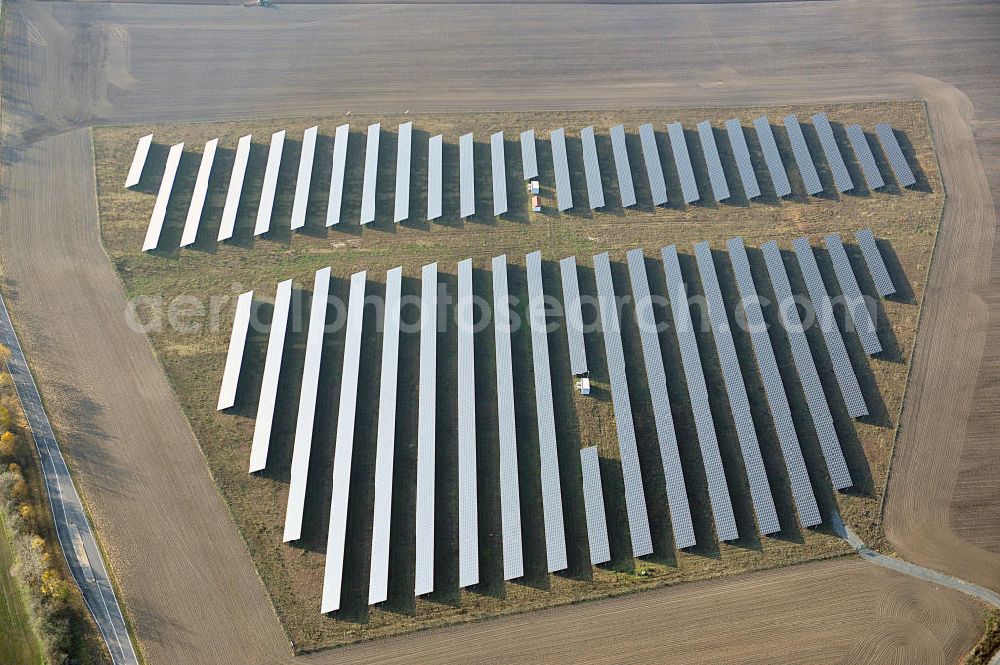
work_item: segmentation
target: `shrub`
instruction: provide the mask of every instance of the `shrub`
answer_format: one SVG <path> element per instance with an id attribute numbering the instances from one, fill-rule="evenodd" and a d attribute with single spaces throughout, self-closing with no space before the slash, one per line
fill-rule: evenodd
<path id="1" fill-rule="evenodd" d="M 5 431 L 0 437 L 0 458 L 11 459 L 15 457 L 16 443 L 16 438 L 13 432 L 9 431 Z"/>

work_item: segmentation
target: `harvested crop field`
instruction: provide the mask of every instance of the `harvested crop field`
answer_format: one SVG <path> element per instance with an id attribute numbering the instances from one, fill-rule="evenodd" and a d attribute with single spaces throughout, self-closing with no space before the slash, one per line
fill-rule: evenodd
<path id="1" fill-rule="evenodd" d="M 214 411 L 236 293 L 253 288 L 259 297 L 272 297 L 276 282 L 293 277 L 297 288 L 308 289 L 315 269 L 333 265 L 332 295 L 346 297 L 348 275 L 368 269 L 369 294 L 378 293 L 388 267 L 404 266 L 404 293 L 417 293 L 420 265 L 436 261 L 451 292 L 457 260 L 474 258 L 476 294 L 489 298 L 489 258 L 508 253 L 512 294 L 525 300 L 524 253 L 541 249 L 546 291 L 559 296 L 557 259 L 576 254 L 584 293 L 595 293 L 590 255 L 610 250 L 618 294 L 630 292 L 623 262 L 626 249 L 645 248 L 653 293 L 666 294 L 658 248 L 676 242 L 692 296 L 701 293 L 690 253 L 693 243 L 707 239 L 719 251 L 728 237 L 743 235 L 751 249 L 770 239 L 780 242 L 795 292 L 806 292 L 789 247 L 792 239 L 806 234 L 817 247 L 826 233 L 838 231 L 851 246 L 853 230 L 872 226 L 900 289 L 900 299 L 881 302 L 879 333 L 887 352 L 868 363 L 855 336 L 844 336 L 872 415 L 854 424 L 831 398 L 837 429 L 857 487 L 837 497 L 830 491 L 815 435 L 807 427 L 798 429 L 821 509 L 828 520 L 836 502 L 846 521 L 870 544 L 883 544 L 878 512 L 915 334 L 919 303 L 944 197 L 921 101 L 742 109 L 353 116 L 342 225 L 324 229 L 330 138 L 344 117 L 94 129 L 99 203 L 104 244 L 131 297 L 145 296 L 144 321 L 157 309 L 164 319 L 149 335 L 295 648 L 308 650 L 426 627 L 845 554 L 849 548 L 826 529 L 799 531 L 746 333 L 733 329 L 783 530 L 777 539 L 747 535 L 732 544 L 704 545 L 678 554 L 673 547 L 655 459 L 655 434 L 631 307 L 625 306 L 623 324 L 629 380 L 657 554 L 635 562 L 627 553 L 618 453 L 600 335 L 586 336 L 596 395 L 583 398 L 573 391 L 562 330 L 549 336 L 566 493 L 579 497 L 572 464 L 579 446 L 599 446 L 612 532 L 613 565 L 591 569 L 587 561 L 581 499 L 565 501 L 571 568 L 567 575 L 546 575 L 537 493 L 537 446 L 530 364 L 514 367 L 528 575 L 520 582 L 503 584 L 499 569 L 494 460 L 496 445 L 491 329 L 477 336 L 477 388 L 481 482 L 483 583 L 472 592 L 459 592 L 451 567 L 456 552 L 454 478 L 454 332 L 439 334 L 438 449 L 438 590 L 427 600 L 412 601 L 412 553 L 394 551 L 389 601 L 383 609 L 366 610 L 367 563 L 348 565 L 345 608 L 336 619 L 319 615 L 339 368 L 344 342 L 342 332 L 326 338 L 303 539 L 294 548 L 280 544 L 305 336 L 305 298 L 299 298 L 286 348 L 269 469 L 258 477 L 245 473 L 267 335 L 251 336 L 236 413 Z M 690 129 L 699 120 L 751 119 L 764 112 L 775 120 L 792 111 L 802 119 L 825 109 L 843 140 L 842 124 L 889 122 L 901 133 L 920 182 L 915 191 L 807 198 L 796 176 L 792 199 L 777 202 L 760 172 L 764 196 L 748 207 L 735 186 L 735 202 L 688 207 L 586 210 L 578 202 L 586 201 L 578 127 L 651 122 L 659 129 L 677 119 Z M 479 214 L 463 224 L 457 216 L 457 146 L 458 135 L 472 130 L 481 141 L 492 131 L 506 131 L 509 174 L 520 170 L 516 131 L 566 126 L 576 208 L 561 215 L 555 212 L 551 160 L 539 133 L 543 211 L 528 213 L 523 187 L 510 185 L 512 214 L 499 220 Z M 396 124 L 410 119 L 415 129 L 411 219 L 423 219 L 426 136 L 445 135 L 445 218 L 437 223 L 391 221 Z M 713 540 L 708 499 L 675 339 L 661 333 L 675 422 L 700 542 Z M 413 439 L 415 432 L 417 335 L 404 335 L 397 437 L 394 532 L 413 542 L 406 497 L 413 493 Z M 740 532 L 753 534 L 753 515 L 736 441 L 709 330 L 697 335 Z M 347 561 L 366 561 L 370 538 L 371 470 L 376 414 L 369 408 L 359 416 Z M 187 144 L 158 253 L 139 252 L 167 146 L 181 140 Z M 198 241 L 192 250 L 175 250 L 204 141 L 216 137 L 221 142 Z M 233 244 L 214 242 L 237 137 L 250 132 L 256 135 Z M 252 229 L 270 132 L 289 130 L 270 237 L 253 240 Z M 321 131 L 305 234 L 287 232 L 302 129 L 317 123 Z M 375 120 L 383 124 L 376 223 L 364 230 L 357 224 L 365 126 Z M 378 395 L 379 338 L 369 310 L 362 350 L 361 404 Z M 151 131 L 156 139 L 145 178 L 136 192 L 121 188 L 137 137 Z M 786 343 L 774 342 L 797 424 L 809 419 Z M 490 208 L 488 145 L 476 144 L 478 211 Z M 609 139 L 599 129 L 598 148 L 609 203 L 617 198 Z M 628 136 L 639 202 L 648 199 L 636 134 Z M 735 290 L 724 251 L 715 254 L 727 306 L 733 312 Z M 829 361 L 814 352 L 827 394 L 838 395 Z M 769 298 L 761 254 L 750 249 L 760 294 Z M 531 352 L 526 329 L 513 336 L 515 357 Z M 832 294 L 837 293 L 826 251 L 816 253 Z M 700 190 L 709 191 L 703 160 L 693 153 Z M 671 201 L 680 199 L 676 172 L 666 172 Z M 775 131 L 787 165 L 793 164 L 783 128 Z M 829 173 L 820 169 L 827 191 L 832 191 Z"/>

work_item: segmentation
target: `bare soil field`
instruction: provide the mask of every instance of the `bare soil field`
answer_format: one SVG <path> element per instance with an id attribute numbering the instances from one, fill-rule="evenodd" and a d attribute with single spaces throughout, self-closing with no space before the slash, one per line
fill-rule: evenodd
<path id="1" fill-rule="evenodd" d="M 633 561 L 629 553 L 618 450 L 600 334 L 586 335 L 595 395 L 585 398 L 574 392 L 562 330 L 550 334 L 563 471 L 568 484 L 566 505 L 571 567 L 567 576 L 545 573 L 532 376 L 528 363 L 515 364 L 515 387 L 527 576 L 506 586 L 502 581 L 495 473 L 496 447 L 492 331 L 486 328 L 477 341 L 480 481 L 485 493 L 484 582 L 473 592 L 459 593 L 456 580 L 455 371 L 453 330 L 440 334 L 439 395 L 438 587 L 435 594 L 414 604 L 412 596 L 412 508 L 415 423 L 418 336 L 403 334 L 396 467 L 404 479 L 395 494 L 394 533 L 409 545 L 394 553 L 387 608 L 366 608 L 373 455 L 378 409 L 366 409 L 358 424 L 349 537 L 347 607 L 334 619 L 318 615 L 343 333 L 328 334 L 303 539 L 295 548 L 280 544 L 306 329 L 304 305 L 294 313 L 267 473 L 248 477 L 246 470 L 266 341 L 264 329 L 253 337 L 238 415 L 214 411 L 236 292 L 251 289 L 267 298 L 278 281 L 294 277 L 299 288 L 308 289 L 314 269 L 332 265 L 335 296 L 345 297 L 349 274 L 368 269 L 371 292 L 379 293 L 386 268 L 403 265 L 407 292 L 417 293 L 420 266 L 436 260 L 451 293 L 457 260 L 474 257 L 477 293 L 488 298 L 489 259 L 505 251 L 511 264 L 511 292 L 523 303 L 514 310 L 525 319 L 524 253 L 542 249 L 548 292 L 559 294 L 558 258 L 575 254 L 581 263 L 583 293 L 594 295 L 590 256 L 611 250 L 620 293 L 631 293 L 623 263 L 625 250 L 642 246 L 650 258 L 652 291 L 666 295 L 657 251 L 666 244 L 679 244 L 692 297 L 701 293 L 691 254 L 693 243 L 708 239 L 717 250 L 729 236 L 744 235 L 751 248 L 773 238 L 786 250 L 797 293 L 806 293 L 789 247 L 792 238 L 807 234 L 817 246 L 826 233 L 838 231 L 853 245 L 853 230 L 872 225 L 889 259 L 902 298 L 879 305 L 885 354 L 869 362 L 854 335 L 846 336 L 873 415 L 854 425 L 841 404 L 829 360 L 815 353 L 857 487 L 835 503 L 784 335 L 774 337 L 805 452 L 825 516 L 836 510 L 871 543 L 881 542 L 878 511 L 915 334 L 919 303 L 944 197 L 921 102 L 825 106 L 844 143 L 843 124 L 889 122 L 900 131 L 921 180 L 915 191 L 858 192 L 843 196 L 807 197 L 796 176 L 792 200 L 778 202 L 761 172 L 765 195 L 750 206 L 739 192 L 730 201 L 689 206 L 587 209 L 578 127 L 652 122 L 656 128 L 680 119 L 688 129 L 707 117 L 718 127 L 729 117 L 812 115 L 820 107 L 380 116 L 353 115 L 342 224 L 325 229 L 332 132 L 344 117 L 95 129 L 98 198 L 105 246 L 131 298 L 163 300 L 142 313 L 146 323 L 167 316 L 191 297 L 205 305 L 203 316 L 178 327 L 164 319 L 149 335 L 295 646 L 307 650 L 442 624 L 842 554 L 849 548 L 827 530 L 800 532 L 747 334 L 738 334 L 741 358 L 784 528 L 780 538 L 757 538 L 749 495 L 710 330 L 699 335 L 717 427 L 743 538 L 732 544 L 715 545 L 698 445 L 673 332 L 663 334 L 669 386 L 701 547 L 677 554 L 672 544 L 651 410 L 631 307 L 623 325 L 640 449 L 658 553 L 648 560 Z M 505 130 L 510 173 L 521 172 L 517 135 L 522 129 L 567 126 L 576 208 L 560 216 L 556 211 L 551 155 L 542 141 L 539 150 L 544 210 L 531 215 L 523 186 L 511 178 L 511 214 L 499 219 L 481 213 L 463 224 L 457 208 L 457 137 L 470 130 L 483 140 L 493 131 Z M 215 242 L 230 166 L 218 161 L 195 249 L 176 251 L 204 140 L 221 136 L 222 162 L 231 163 L 237 137 L 255 134 L 234 244 Z M 601 451 L 611 516 L 613 561 L 608 569 L 589 567 L 576 450 L 593 444 Z M 158 253 L 142 254 L 140 248 L 169 144 L 182 141 L 186 146 Z M 318 157 L 305 233 L 291 234 L 288 228 L 302 128 L 320 125 Z M 271 131 L 289 129 L 269 238 L 253 239 L 252 230 Z M 415 127 L 410 221 L 397 227 L 391 219 L 395 174 L 395 126 L 410 119 Z M 365 126 L 377 121 L 383 125 L 375 223 L 366 229 L 358 225 Z M 427 136 L 445 134 L 445 217 L 433 224 L 424 223 Z M 379 334 L 369 332 L 362 346 L 361 404 L 372 402 L 378 394 Z M 148 174 L 135 192 L 122 187 L 137 137 L 149 132 L 156 137 Z M 477 145 L 477 210 L 491 210 L 488 143 Z M 597 141 L 608 202 L 618 198 L 610 138 L 600 130 Z M 649 200 L 637 134 L 629 134 L 640 201 Z M 732 316 L 736 291 L 724 251 L 718 254 L 719 270 Z M 669 153 L 663 155 L 672 201 L 683 200 Z M 704 157 L 693 149 L 700 190 L 710 192 Z M 531 354 L 526 327 L 513 337 L 515 357 Z M 776 130 L 786 164 L 795 164 L 783 128 Z M 832 293 L 839 293 L 824 250 L 819 253 Z M 761 292 L 766 296 L 763 261 L 752 251 Z M 806 127 L 815 154 L 822 152 L 810 127 Z M 726 163 L 729 140 L 719 135 Z M 371 310 L 367 330 L 378 327 Z M 764 165 L 757 144 L 755 162 Z"/>
<path id="2" fill-rule="evenodd" d="M 796 3 L 729 5 L 539 7 L 528 21 L 522 5 L 280 7 L 274 11 L 219 7 L 7 2 L 3 50 L 3 132 L 0 254 L 5 294 L 71 467 L 106 549 L 147 663 L 271 663 L 289 660 L 288 644 L 182 414 L 144 338 L 124 326 L 125 297 L 100 245 L 88 125 L 153 123 L 390 110 L 511 109 L 761 105 L 914 98 L 926 100 L 948 199 L 931 268 L 884 513 L 890 545 L 907 558 L 992 587 L 1000 585 L 1000 556 L 970 541 L 998 531 L 990 418 L 1000 390 L 993 363 L 983 361 L 987 340 L 996 340 L 1000 318 L 994 199 L 1000 192 L 1000 110 L 995 60 L 1000 6 L 978 3 L 884 6 L 876 17 L 865 3 Z M 841 561 L 807 566 L 825 584 L 758 599 L 757 590 L 736 585 L 751 575 L 614 600 L 621 625 L 584 603 L 554 624 L 541 621 L 549 612 L 528 614 L 507 654 L 525 659 L 571 629 L 619 644 L 622 654 L 673 639 L 715 638 L 714 653 L 696 653 L 692 661 L 756 646 L 756 660 L 770 661 L 789 650 L 828 660 L 829 651 L 811 651 L 812 636 L 797 632 L 792 602 L 828 609 Z M 741 635 L 720 629 L 709 613 L 691 632 L 672 631 L 697 604 L 671 605 L 672 594 L 717 586 L 728 594 L 710 597 L 711 608 L 744 607 L 761 621 Z M 474 650 L 488 623 L 444 631 L 456 660 L 496 656 Z M 853 605 L 822 626 L 843 629 L 828 648 L 844 648 L 860 636 L 850 620 L 864 610 Z M 383 659 L 408 656 L 412 645 L 438 632 L 381 642 Z M 663 619 L 642 634 L 624 637 L 631 607 Z M 780 585 L 804 568 L 796 566 L 762 574 Z M 959 532 L 954 528 L 970 505 L 981 512 Z M 344 659 L 339 649 L 309 659 L 318 662 Z M 876 583 L 857 577 L 851 585 L 860 593 Z"/>

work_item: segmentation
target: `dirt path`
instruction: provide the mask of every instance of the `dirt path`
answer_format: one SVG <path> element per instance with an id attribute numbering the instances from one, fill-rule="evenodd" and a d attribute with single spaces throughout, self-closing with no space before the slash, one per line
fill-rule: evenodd
<path id="1" fill-rule="evenodd" d="M 523 5 L 462 7 L 283 7 L 274 11 L 178 6 L 9 3 L 4 54 L 4 134 L 0 242 L 5 295 L 66 454 L 151 663 L 278 663 L 290 655 L 285 638 L 194 441 L 144 337 L 124 326 L 125 297 L 99 243 L 88 124 L 343 112 L 349 109 L 531 108 L 787 102 L 922 96 L 928 98 L 949 199 L 927 297 L 885 517 L 892 543 L 908 558 L 994 589 L 1000 588 L 1000 552 L 961 524 L 963 506 L 974 508 L 980 529 L 997 531 L 996 473 L 985 434 L 970 416 L 997 411 L 997 363 L 983 362 L 984 344 L 1000 332 L 996 276 L 989 280 L 996 217 L 989 191 L 1000 192 L 1000 104 L 995 67 L 999 7 L 954 5 L 872 11 L 862 3 L 724 6 L 539 7 L 526 21 Z M 398 639 L 315 657 L 321 661 L 422 656 L 473 660 L 506 647 L 512 659 L 567 658 L 577 653 L 610 660 L 651 648 L 699 660 L 807 660 L 838 644 L 847 661 L 899 659 L 912 651 L 932 662 L 951 662 L 974 640 L 976 607 L 970 601 L 853 561 L 836 561 L 713 582 Z M 889 617 L 871 634 L 876 611 L 927 606 L 934 611 Z M 552 634 L 579 640 L 580 649 L 552 654 Z M 852 589 L 849 602 L 833 597 L 832 588 Z M 973 137 L 987 163 L 978 164 Z"/>

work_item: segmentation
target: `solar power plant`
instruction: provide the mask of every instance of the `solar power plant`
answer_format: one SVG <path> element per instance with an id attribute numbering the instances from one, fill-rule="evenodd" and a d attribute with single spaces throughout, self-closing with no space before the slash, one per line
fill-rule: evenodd
<path id="1" fill-rule="evenodd" d="M 275 299 L 263 374 L 250 457 L 249 473 L 253 473 L 264 469 L 266 465 L 276 397 L 292 290 L 292 280 L 287 280 L 278 284 Z"/>
<path id="2" fill-rule="evenodd" d="M 807 145 L 799 122 L 796 115 L 790 114 L 784 118 L 783 122 L 791 144 L 794 158 L 808 195 L 813 195 L 822 192 L 823 188 L 814 164 L 812 156 Z"/>
<path id="3" fill-rule="evenodd" d="M 853 189 L 854 185 L 840 151 L 830 123 L 825 112 L 820 112 L 810 117 L 815 128 L 827 161 L 831 170 L 837 190 L 842 193 Z"/>
<path id="4" fill-rule="evenodd" d="M 374 505 L 368 604 L 374 604 L 386 601 L 388 590 L 390 529 L 392 499 L 393 463 L 396 426 L 396 413 L 399 348 L 401 284 L 402 269 L 398 267 L 387 271 L 385 297 L 377 435 L 374 480 Z"/>
<path id="5" fill-rule="evenodd" d="M 781 529 L 767 477 L 751 413 L 748 396 L 727 315 L 710 247 L 707 241 L 695 244 L 695 254 L 702 285 L 705 293 L 708 315 L 722 374 L 749 484 L 750 492 L 759 530 L 763 534 L 775 533 Z"/>
<path id="6" fill-rule="evenodd" d="M 685 203 L 690 203 L 696 201 L 700 198 L 694 173 L 687 147 L 683 128 L 680 122 L 673 122 L 667 128 L 675 163 L 680 182 Z"/>
<path id="7" fill-rule="evenodd" d="M 887 269 L 870 227 L 856 232 L 855 236 L 879 295 L 885 297 L 894 294 L 896 290 Z"/>
<path id="8" fill-rule="evenodd" d="M 716 201 L 724 201 L 730 197 L 730 192 L 714 135 L 714 131 L 709 121 L 701 121 L 697 126 L 699 137 L 708 168 L 713 195 Z"/>
<path id="9" fill-rule="evenodd" d="M 761 193 L 742 126 L 739 120 L 734 118 L 726 121 L 726 128 L 745 194 L 748 200 L 759 197 Z"/>
<path id="10" fill-rule="evenodd" d="M 845 489 L 853 484 L 840 446 L 831 415 L 792 293 L 780 251 L 776 243 L 772 241 L 761 246 L 776 299 L 776 303 L 789 341 L 795 366 L 832 483 L 836 489 Z"/>
<path id="11" fill-rule="evenodd" d="M 869 413 L 837 323 L 834 314 L 832 303 L 827 292 L 812 249 L 807 238 L 794 239 L 793 244 L 799 265 L 802 272 L 813 307 L 816 322 L 820 328 L 848 414 L 854 419 Z"/>
<path id="12" fill-rule="evenodd" d="M 582 313 L 576 258 L 572 257 L 567 257 L 560 260 L 560 267 L 563 296 L 563 303 L 570 358 L 571 373 L 576 376 L 586 374 L 588 370 L 583 330 Z"/>
<path id="13" fill-rule="evenodd" d="M 916 179 L 903 153 L 894 131 L 888 123 L 880 123 L 875 126 L 875 130 L 883 150 L 889 162 L 899 187 L 907 187 L 916 184 Z"/>
<path id="14" fill-rule="evenodd" d="M 284 542 L 294 541 L 300 538 L 315 417 L 327 310 L 331 269 L 327 267 L 315 272 L 305 355 L 292 455 L 289 489 L 283 538 Z"/>
<path id="15" fill-rule="evenodd" d="M 649 122 L 640 126 L 639 131 L 650 189 L 654 205 L 662 205 L 668 202 L 667 192 L 656 141 L 654 128 Z"/>
<path id="16" fill-rule="evenodd" d="M 460 215 L 463 219 L 472 216 L 475 212 L 474 173 L 474 145 L 472 133 L 468 133 L 460 137 Z"/>
<path id="17" fill-rule="evenodd" d="M 415 595 L 419 596 L 432 591 L 434 586 L 434 507 L 436 403 L 437 321 L 437 264 L 433 263 L 422 267 L 421 296 L 418 410 L 417 473 L 415 532 L 416 536 Z"/>
<path id="18" fill-rule="evenodd" d="M 581 129 L 581 138 L 590 209 L 604 208 L 605 203 L 599 163 L 593 127 Z"/>
<path id="19" fill-rule="evenodd" d="M 479 574 L 477 476 L 476 414 L 474 339 L 474 313 L 472 259 L 466 259 L 458 263 L 458 300 L 457 304 L 458 340 L 457 364 L 458 418 L 457 422 L 459 521 L 458 529 L 459 551 L 459 587 L 464 588 L 479 583 Z"/>
<path id="20" fill-rule="evenodd" d="M 234 406 L 241 369 L 253 300 L 253 290 L 240 295 L 237 302 L 218 403 L 217 410 L 224 410 Z"/>
<path id="21" fill-rule="evenodd" d="M 442 217 L 442 193 L 443 189 L 442 170 L 443 135 L 437 135 L 429 138 L 428 155 L 428 167 L 427 216 L 428 221 Z"/>
<path id="22" fill-rule="evenodd" d="M 375 220 L 375 208 L 378 165 L 380 134 L 380 122 L 369 126 L 366 141 L 366 149 L 360 223 L 366 224 Z"/>
<path id="23" fill-rule="evenodd" d="M 149 134 L 140 138 L 137 144 L 136 150 L 127 175 L 124 187 L 129 188 L 138 184 L 141 178 L 144 167 L 152 142 L 153 134 Z"/>
<path id="24" fill-rule="evenodd" d="M 635 305 L 636 320 L 639 330 L 648 386 L 650 393 L 658 440 L 661 462 L 663 469 L 674 541 L 677 548 L 682 549 L 696 544 L 692 521 L 666 383 L 666 378 L 643 253 L 642 249 L 634 249 L 626 253 Z"/>
<path id="25" fill-rule="evenodd" d="M 206 142 L 196 179 L 195 187 L 193 192 L 180 242 L 180 247 L 190 246 L 195 242 L 204 206 L 210 176 L 218 143 L 218 138 Z"/>
<path id="26" fill-rule="evenodd" d="M 274 200 L 281 161 L 286 131 L 282 130 L 272 134 L 258 209 L 254 232 L 255 236 L 263 234 L 269 231 Z"/>
<path id="27" fill-rule="evenodd" d="M 752 121 L 754 125 L 762 151 L 776 194 L 780 198 L 791 194 L 791 187 L 767 116 L 762 116 Z"/>
<path id="28" fill-rule="evenodd" d="M 633 557 L 638 557 L 651 554 L 653 550 L 637 448 L 635 431 L 625 369 L 625 361 L 613 282 L 608 253 L 594 255 L 594 270 L 597 284 L 599 307 L 611 389 L 614 415 L 620 450 L 627 513 Z"/>
<path id="29" fill-rule="evenodd" d="M 872 191 L 884 187 L 885 183 L 875 160 L 869 143 L 862 128 L 858 124 L 847 126 L 846 132 L 851 144 L 858 162 L 861 167 L 868 188 Z"/>
<path id="30" fill-rule="evenodd" d="M 508 212 L 505 157 L 504 148 L 504 136 L 502 131 L 491 135 L 492 182 L 493 188 L 493 201 L 494 217 Z"/>
<path id="31" fill-rule="evenodd" d="M 248 134 L 239 139 L 233 167 L 231 174 L 217 239 L 220 242 L 231 238 L 234 232 L 237 212 L 239 207 L 246 170 L 248 162 L 252 136 Z"/>
<path id="32" fill-rule="evenodd" d="M 510 317 L 506 254 L 492 259 L 495 350 L 498 411 L 502 539 L 503 547 L 503 575 L 505 580 L 521 577 L 524 573 L 522 547 L 516 436 L 515 425 L 510 327 Z"/>
<path id="33" fill-rule="evenodd" d="M 740 293 L 741 303 L 768 405 L 780 446 L 800 524 L 805 527 L 820 525 L 822 520 L 804 461 L 793 422 L 789 405 L 761 308 L 742 238 L 736 237 L 727 242 L 731 264 Z"/>
<path id="34" fill-rule="evenodd" d="M 361 271 L 351 276 L 344 354 L 332 476 L 332 493 L 321 607 L 322 614 L 340 609 L 341 592 L 351 470 L 354 440 L 354 430 L 357 402 L 357 392 L 360 364 L 360 354 L 366 273 Z"/>
<path id="35" fill-rule="evenodd" d="M 548 572 L 553 572 L 566 569 L 568 565 L 567 559 L 556 433 L 547 338 L 544 294 L 540 252 L 536 251 L 526 255 L 526 267 L 529 299 L 528 310 L 530 325 L 537 423 L 538 427 L 540 470 Z"/>
<path id="36" fill-rule="evenodd" d="M 306 129 L 303 136 L 297 177 L 290 224 L 292 230 L 304 228 L 310 191 L 318 126 L 314 126 Z"/>
<path id="37" fill-rule="evenodd" d="M 341 210 L 345 175 L 346 161 L 350 127 L 348 123 L 337 127 L 332 154 L 332 168 L 326 222 L 327 227 L 340 223 Z"/>
<path id="38" fill-rule="evenodd" d="M 678 339 L 686 381 L 708 484 L 708 491 L 718 538 L 724 541 L 735 540 L 739 536 L 734 516 L 709 404 L 708 394 L 687 299 L 686 290 L 679 264 L 675 245 L 661 249 L 675 331 Z"/>
<path id="39" fill-rule="evenodd" d="M 394 215 L 394 222 L 397 223 L 409 219 L 411 158 L 412 122 L 407 122 L 400 125 L 398 129 L 396 173 Z"/>
<path id="40" fill-rule="evenodd" d="M 565 133 L 562 127 L 551 132 L 550 138 L 557 193 L 557 206 L 559 211 L 567 210 L 573 207 L 573 203 L 565 140 Z"/>
<path id="41" fill-rule="evenodd" d="M 611 557 L 599 463 L 598 451 L 596 447 L 592 446 L 580 450 L 580 457 L 582 472 L 585 507 L 591 564 L 595 565 L 609 561 Z"/>
<path id="42" fill-rule="evenodd" d="M 181 143 L 172 146 L 168 154 L 164 171 L 143 245 L 142 252 L 156 249 L 162 229 L 172 188 L 183 150 L 185 144 Z"/>
<path id="43" fill-rule="evenodd" d="M 523 175 L 524 180 L 538 177 L 537 157 L 536 152 L 535 133 L 533 129 L 521 132 L 520 137 L 522 161 Z"/>
<path id="44" fill-rule="evenodd" d="M 863 348 L 869 356 L 882 352 L 882 347 L 877 335 L 875 325 L 864 297 L 861 292 L 848 257 L 838 234 L 831 234 L 824 239 L 846 307 L 852 325 L 859 337 Z"/>
<path id="45" fill-rule="evenodd" d="M 629 207 L 636 204 L 636 199 L 627 148 L 625 131 L 623 125 L 617 125 L 611 128 L 610 132 L 622 206 Z"/>

